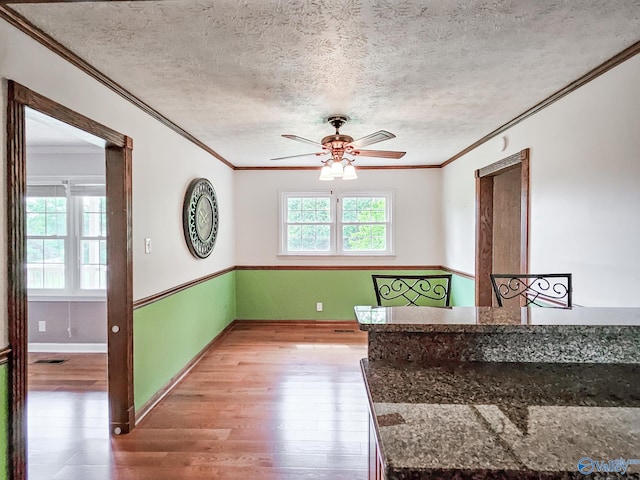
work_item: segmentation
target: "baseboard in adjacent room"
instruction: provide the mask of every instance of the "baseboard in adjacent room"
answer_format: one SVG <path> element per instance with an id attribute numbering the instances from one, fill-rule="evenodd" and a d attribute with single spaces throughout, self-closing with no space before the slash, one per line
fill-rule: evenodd
<path id="1" fill-rule="evenodd" d="M 107 353 L 107 343 L 28 343 L 28 352 L 33 353 Z"/>

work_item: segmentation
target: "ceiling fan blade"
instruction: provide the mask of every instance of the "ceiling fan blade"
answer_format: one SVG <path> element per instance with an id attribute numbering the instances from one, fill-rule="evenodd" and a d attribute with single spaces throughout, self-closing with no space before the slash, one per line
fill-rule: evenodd
<path id="1" fill-rule="evenodd" d="M 390 139 L 395 138 L 395 135 L 389 132 L 384 130 L 379 131 L 371 134 L 354 141 L 348 144 L 356 148 L 367 146 L 376 143 L 386 140 Z"/>
<path id="2" fill-rule="evenodd" d="M 300 137 L 296 135 L 290 135 L 284 134 L 286 135 L 282 135 L 282 137 L 301 142 L 313 145 L 320 147 L 323 145 L 317 142 Z"/>
<path id="3" fill-rule="evenodd" d="M 319 156 L 325 154 L 325 152 L 313 152 L 315 153 L 310 153 L 295 155 L 282 157 L 274 158 L 273 158 L 269 160 L 275 161 L 288 159 L 300 157 L 311 156 Z"/>
<path id="4" fill-rule="evenodd" d="M 375 157 L 397 159 L 402 158 L 407 152 L 393 151 L 371 150 L 354 150 L 352 154 L 354 155 L 370 157 Z"/>

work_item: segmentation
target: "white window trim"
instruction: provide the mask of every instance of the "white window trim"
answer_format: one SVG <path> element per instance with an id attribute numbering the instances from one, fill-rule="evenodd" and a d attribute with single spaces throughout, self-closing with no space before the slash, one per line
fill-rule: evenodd
<path id="1" fill-rule="evenodd" d="M 278 220 L 278 243 L 279 247 L 278 256 L 289 258 L 330 257 L 395 257 L 393 238 L 393 224 L 394 192 L 389 190 L 379 191 L 349 191 L 339 192 L 332 190 L 328 191 L 305 191 L 301 192 L 291 191 L 280 191 L 279 197 Z M 342 246 L 342 238 L 341 234 L 343 225 L 342 218 L 342 202 L 344 197 L 383 197 L 387 198 L 386 205 L 387 227 L 386 231 L 387 237 L 387 250 L 383 252 L 371 251 L 345 251 Z M 305 197 L 330 197 L 331 202 L 330 218 L 330 250 L 326 252 L 308 251 L 298 251 L 288 252 L 287 247 L 287 222 L 286 222 L 288 198 L 303 198 Z"/>
<path id="2" fill-rule="evenodd" d="M 65 237 L 65 262 L 66 280 L 64 289 L 27 288 L 28 301 L 68 301 L 72 300 L 91 301 L 99 301 L 106 300 L 106 289 L 80 289 L 81 246 L 81 223 L 80 216 L 82 215 L 81 196 L 70 195 L 69 189 L 76 185 L 105 185 L 105 178 L 101 176 L 35 176 L 27 178 L 27 185 L 38 186 L 46 186 L 60 184 L 67 184 L 67 233 Z M 25 234 L 25 238 L 30 238 Z"/>

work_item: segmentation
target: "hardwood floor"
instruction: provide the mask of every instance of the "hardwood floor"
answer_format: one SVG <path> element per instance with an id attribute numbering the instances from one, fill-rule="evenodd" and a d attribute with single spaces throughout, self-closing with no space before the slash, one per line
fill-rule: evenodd
<path id="1" fill-rule="evenodd" d="M 29 393 L 29 420 L 47 417 L 30 426 L 29 458 L 30 480 L 195 480 L 292 479 L 363 480 L 367 479 L 368 425 L 367 401 L 358 361 L 366 355 L 366 334 L 358 331 L 356 326 L 239 323 L 137 427 L 131 434 L 109 439 L 106 418 L 101 418 L 93 408 L 102 402 L 106 413 L 106 392 L 78 391 L 82 376 L 72 377 L 74 391 L 41 392 L 59 396 L 60 407 L 54 407 L 53 397 L 39 403 Z M 84 396 L 83 405 L 74 402 L 74 395 Z M 67 436 L 54 437 L 54 430 L 68 432 Z M 50 380 L 33 378 L 34 384 Z M 64 416 L 75 414 L 73 419 Z"/>

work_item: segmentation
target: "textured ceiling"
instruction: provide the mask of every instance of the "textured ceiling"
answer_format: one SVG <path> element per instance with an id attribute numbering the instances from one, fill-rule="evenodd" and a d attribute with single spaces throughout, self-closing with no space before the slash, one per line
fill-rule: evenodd
<path id="1" fill-rule="evenodd" d="M 294 134 L 317 141 L 334 130 L 322 120 L 334 112 L 349 115 L 352 120 L 340 132 L 358 138 L 381 129 L 392 131 L 398 137 L 368 148 L 408 151 L 402 160 L 358 159 L 356 165 L 438 165 L 640 39 L 640 0 L 496 0 L 492 1 L 420 0 L 169 0 L 133 2 L 81 2 L 12 5 L 17 12 L 237 166 L 320 165 L 315 156 L 270 163 L 269 158 L 313 152 L 314 147 L 282 138 L 281 134 Z"/>

